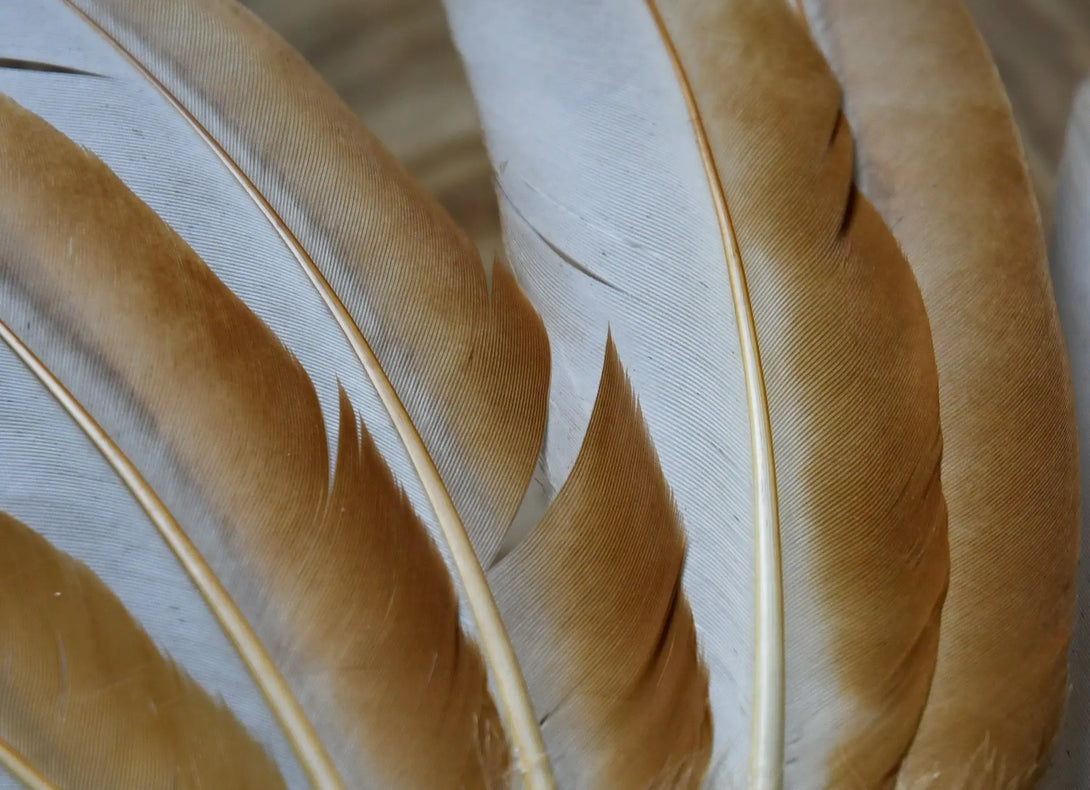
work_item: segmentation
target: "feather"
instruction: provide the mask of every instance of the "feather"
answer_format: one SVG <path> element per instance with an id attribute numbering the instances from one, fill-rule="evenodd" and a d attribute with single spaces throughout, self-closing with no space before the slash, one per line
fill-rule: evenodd
<path id="1" fill-rule="evenodd" d="M 937 378 L 925 311 L 913 275 L 875 210 L 852 186 L 852 146 L 835 79 L 787 4 L 763 2 L 552 3 L 447 0 L 452 27 L 479 104 L 496 178 L 511 265 L 546 321 L 555 353 L 546 454 L 550 476 L 561 480 L 576 454 L 596 390 L 586 362 L 600 355 L 608 324 L 628 368 L 685 524 L 689 555 L 684 581 L 709 675 L 715 738 L 710 785 L 752 787 L 792 787 L 887 786 L 911 740 L 930 685 L 947 574 L 946 516 L 938 478 L 940 447 Z"/>
<path id="2" fill-rule="evenodd" d="M 568 480 L 558 479 L 555 509 L 566 502 L 563 521 L 547 512 L 534 529 L 545 503 L 527 493 L 544 430 L 549 368 L 548 343 L 540 320 L 502 266 L 494 268 L 491 285 L 469 240 L 415 186 L 300 59 L 233 2 L 198 0 L 152 5 L 122 0 L 68 4 L 22 0 L 18 14 L 0 7 L 0 35 L 13 58 L 54 63 L 105 77 L 77 84 L 75 75 L 17 73 L 0 84 L 67 134 L 96 152 L 207 261 L 209 268 L 278 335 L 314 380 L 323 414 L 328 415 L 330 380 L 341 382 L 418 515 L 443 542 L 458 590 L 468 604 L 512 747 L 513 768 L 529 788 L 552 784 L 536 718 L 545 717 L 551 757 L 567 775 L 603 781 L 642 774 L 651 782 L 700 781 L 709 733 L 706 680 L 693 643 L 689 611 L 677 588 L 682 552 L 678 523 L 635 406 L 616 365 L 605 365 L 603 421 L 630 434 L 606 433 L 618 456 L 594 451 L 603 438 L 586 444 L 587 461 Z M 245 584 L 233 584 L 232 547 L 203 525 L 227 506 L 209 493 L 229 485 L 212 468 L 218 457 L 241 462 L 278 497 L 290 498 L 290 475 L 271 470 L 249 434 L 280 411 L 268 403 L 243 435 L 235 421 L 272 386 L 238 399 L 213 421 L 204 414 L 210 400 L 192 385 L 163 390 L 178 352 L 147 355 L 141 364 L 129 348 L 115 347 L 105 383 L 94 376 L 97 354 L 65 364 L 62 378 L 100 418 L 186 527 L 205 555 L 222 560 L 215 574 L 229 584 L 248 618 L 273 615 Z M 357 742 L 321 717 L 310 716 L 337 769 L 351 785 L 361 784 Z M 626 496 L 637 465 L 644 480 L 659 482 L 640 493 L 647 508 L 620 523 L 594 504 Z M 597 569 L 576 578 L 549 557 L 559 544 Z M 571 654 L 541 655 L 559 623 L 583 623 L 568 636 Z M 136 387 L 158 406 L 140 402 L 156 418 L 134 421 L 122 398 Z M 88 294 L 57 278 L 82 320 L 94 322 Z M 244 362 L 252 352 L 234 340 L 212 346 Z M 68 333 L 47 362 L 56 369 L 72 351 Z M 209 368 L 204 386 L 218 394 L 227 373 Z M 496 606 L 520 636 L 509 646 Z M 521 506 L 519 536 L 506 534 Z M 628 767 L 623 761 L 640 749 L 648 754 Z M 643 741 L 651 731 L 662 744 L 651 750 Z M 616 695 L 635 696 L 641 705 L 623 705 Z M 200 420 L 182 419 L 183 406 L 200 414 Z M 602 372 L 600 348 L 591 376 Z M 628 609 L 595 605 L 604 599 Z"/>
<path id="3" fill-rule="evenodd" d="M 704 670 L 693 671 L 696 640 L 690 609 L 679 589 L 684 547 L 673 503 L 613 345 L 607 340 L 603 375 L 582 448 L 571 474 L 533 533 L 497 564 L 490 577 L 527 677 L 562 787 L 696 788 L 703 779 L 711 749 L 711 723 Z M 629 653 L 615 650 L 621 643 L 635 646 Z"/>
<path id="4" fill-rule="evenodd" d="M 1075 100 L 1060 168 L 1051 251 L 1051 271 L 1071 365 L 1080 445 L 1084 448 L 1090 447 L 1090 275 L 1090 84 L 1084 84 Z M 1049 790 L 1087 790 L 1090 786 L 1090 659 L 1090 565 L 1083 560 L 1077 576 L 1078 611 L 1074 621 L 1069 658 L 1070 672 L 1066 716 L 1058 736 L 1052 764 L 1045 774 L 1040 786 Z M 1081 465 L 1081 491 L 1083 495 L 1081 538 L 1083 547 L 1090 545 L 1090 512 L 1086 505 L 1086 493 L 1090 491 L 1090 462 Z"/>
<path id="5" fill-rule="evenodd" d="M 958 0 L 905 3 L 894 0 L 813 0 L 807 3 L 812 25 L 845 89 L 845 110 L 859 140 L 857 159 L 861 187 L 888 221 L 919 282 L 932 327 L 939 377 L 944 446 L 942 480 L 949 511 L 951 569 L 935 677 L 918 733 L 899 775 L 905 788 L 984 786 L 1009 788 L 1030 787 L 1041 772 L 1063 711 L 1077 549 L 1078 497 L 1077 453 L 1069 372 L 1048 271 L 1039 215 L 1009 104 L 992 61 L 968 14 Z"/>
<path id="6" fill-rule="evenodd" d="M 90 144 L 137 187 L 154 173 L 147 160 L 175 150 L 174 190 L 147 184 L 146 200 L 180 231 L 188 229 L 199 252 L 223 280 L 278 331 L 295 335 L 292 352 L 308 351 L 316 374 L 356 379 L 348 390 L 401 484 L 415 483 L 418 502 L 435 515 L 451 552 L 498 686 L 497 691 L 522 762 L 532 767 L 541 755 L 540 736 L 510 649 L 462 524 L 466 524 L 486 564 L 523 495 L 540 443 L 548 368 L 547 340 L 534 313 L 515 288 L 489 288 L 475 250 L 451 222 L 405 175 L 300 58 L 233 1 L 206 0 L 150 6 L 136 2 L 44 3 L 26 1 L 10 27 L 13 43 L 29 40 L 27 59 L 56 60 L 74 50 L 89 62 L 82 70 L 111 75 L 110 84 L 44 92 L 29 86 L 18 95 L 74 139 Z M 248 249 L 199 238 L 219 226 L 218 237 L 238 238 L 236 219 L 268 250 L 273 279 Z M 102 133 L 130 122 L 155 141 L 141 157 L 134 156 L 134 136 Z M 219 213 L 199 210 L 215 193 L 188 174 L 196 168 L 225 192 Z M 497 463 L 465 464 L 470 450 Z M 54 32 L 70 27 L 69 48 Z M 310 307 L 301 322 L 297 300 Z M 334 366 L 327 348 L 340 353 Z"/>
<path id="7" fill-rule="evenodd" d="M 285 787 L 273 763 L 232 716 L 155 648 L 153 643 L 116 598 L 87 567 L 55 549 L 39 535 L 5 513 L 0 513 L 0 623 L 4 639 L 0 648 L 0 741 L 6 754 L 18 753 L 21 765 L 2 755 L 0 762 L 23 773 L 28 787 L 135 788 L 185 788 L 218 787 L 264 789 Z"/>
<path id="8" fill-rule="evenodd" d="M 373 776 L 385 786 L 496 786 L 506 771 L 506 750 L 479 656 L 459 631 L 456 600 L 444 566 L 367 437 L 359 437 L 352 407 L 343 396 L 335 473 L 330 481 L 324 426 L 312 385 L 290 355 L 170 230 L 99 162 L 31 115 L 4 99 L 0 116 L 0 172 L 8 188 L 0 208 L 4 286 L 14 296 L 3 316 L 10 327 L 34 320 L 24 334 L 58 370 L 75 367 L 60 356 L 76 335 L 107 396 L 152 426 L 216 518 L 212 528 L 222 550 L 204 554 L 210 571 L 235 592 L 262 642 L 311 720 L 292 724 L 293 711 L 259 662 L 254 671 L 288 730 L 315 727 L 342 762 L 349 749 L 361 753 L 343 771 L 346 776 Z M 244 630 L 230 634 L 238 643 L 256 639 Z M 318 765 L 311 778 L 328 784 Z M 102 406 L 107 424 L 118 419 Z M 300 753 L 301 761 L 328 759 Z"/>

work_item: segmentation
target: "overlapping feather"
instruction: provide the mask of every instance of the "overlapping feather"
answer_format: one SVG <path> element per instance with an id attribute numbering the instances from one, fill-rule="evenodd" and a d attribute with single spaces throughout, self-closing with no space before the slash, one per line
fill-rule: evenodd
<path id="1" fill-rule="evenodd" d="M 201 612 L 192 637 L 214 644 L 215 659 L 187 661 L 222 687 L 294 786 L 300 764 L 314 786 L 531 786 L 696 787 L 1029 785 L 1042 769 L 1062 698 L 1077 494 L 1067 377 L 1021 153 L 991 64 L 957 4 L 810 0 L 804 10 L 760 1 L 541 4 L 448 0 L 485 120 L 512 261 L 554 336 L 553 364 L 541 320 L 502 265 L 488 282 L 474 249 L 295 55 L 230 0 L 21 0 L 0 9 L 0 56 L 26 67 L 0 72 L 0 86 L 101 156 L 154 211 L 141 204 L 100 164 L 7 100 L 2 103 L 0 177 L 17 188 L 0 203 L 5 380 L 39 377 L 25 407 L 50 441 L 72 450 L 89 482 L 110 469 L 149 514 L 133 539 L 142 553 L 163 535 L 178 555 L 126 576 L 123 562 L 104 577 L 160 635 L 156 596 L 133 598 L 160 575 Z M 61 492 L 31 481 L 67 546 L 78 523 Z M 947 604 L 946 512 L 939 479 L 939 405 L 948 442 L 942 481 L 950 490 L 952 574 Z M 1078 296 L 1077 245 L 1060 224 L 1060 270 Z M 229 660 L 227 635 L 253 676 L 253 688 L 204 664 Z M 1 408 L 4 463 L 33 457 Z M 1053 783 L 1081 775 L 1080 741 L 1070 738 Z M 863 145 L 855 155 L 834 77 L 814 42 L 831 58 Z M 79 739 L 34 759 L 71 761 L 92 741 Z M 485 661 L 458 627 L 458 599 L 465 604 Z M 677 495 L 691 554 L 656 458 L 653 437 Z M 0 505 L 28 506 L 23 483 L 0 488 Z M 41 416 L 48 390 L 76 422 Z M 624 355 L 649 420 L 649 437 L 619 359 Z M 876 209 L 853 187 L 853 161 Z M 485 684 L 487 667 L 511 750 Z M 965 211 L 980 233 L 964 241 Z M 106 461 L 86 460 L 88 438 Z"/>
<path id="2" fill-rule="evenodd" d="M 456 599 L 440 559 L 365 435 L 360 441 L 350 403 L 343 397 L 335 472 L 331 480 L 322 418 L 312 385 L 285 349 L 165 225 L 102 165 L 36 118 L 4 99 L 0 119 L 1 174 L 8 190 L 0 208 L 0 249 L 7 302 L 3 320 L 56 372 L 69 374 L 72 390 L 106 426 L 131 430 L 142 424 L 185 477 L 189 494 L 215 515 L 204 522 L 185 522 L 196 545 L 216 548 L 203 554 L 208 568 L 238 599 L 244 614 L 304 709 L 345 776 L 373 776 L 386 786 L 495 786 L 506 771 L 506 749 L 478 655 L 459 632 Z M 167 482 L 164 470 L 148 475 L 153 484 Z M 73 351 L 84 359 L 83 371 L 69 361 Z M 272 699 L 278 716 L 291 701 Z M 436 762 L 419 760 L 420 750 L 435 756 Z M 302 754 L 303 762 L 329 758 Z"/>
<path id="3" fill-rule="evenodd" d="M 504 612 L 530 612 L 513 647 L 528 656 L 577 611 L 585 626 L 567 635 L 571 651 L 524 672 L 515 665 L 463 524 L 488 568 L 524 494 L 542 436 L 548 366 L 547 344 L 539 320 L 501 266 L 490 285 L 470 244 L 398 168 L 298 58 L 232 2 L 80 3 L 78 15 L 62 4 L 28 2 L 13 19 L 32 35 L 16 40 L 41 62 L 74 52 L 103 83 L 16 84 L 20 97 L 77 140 L 85 139 L 208 260 L 209 266 L 299 354 L 307 372 L 343 377 L 369 428 L 398 479 L 448 541 L 459 590 L 469 602 L 514 750 L 512 764 L 529 786 L 548 787 L 551 774 L 535 741 L 538 715 L 552 719 L 551 755 L 569 775 L 608 783 L 619 776 L 695 785 L 703 775 L 709 727 L 705 688 L 684 597 L 676 593 L 683 552 L 676 516 L 619 365 L 609 354 L 603 376 L 602 423 L 610 428 L 587 439 L 586 458 L 560 492 L 552 513 L 495 566 L 497 601 Z M 46 297 L 31 333 L 47 358 L 146 475 L 208 558 L 281 669 L 329 761 L 303 748 L 299 756 L 319 786 L 364 783 L 379 770 L 402 780 L 434 771 L 454 783 L 463 775 L 402 728 L 387 733 L 397 748 L 376 749 L 362 724 L 343 725 L 357 695 L 376 684 L 351 658 L 354 640 L 346 621 L 376 596 L 340 583 L 360 565 L 377 565 L 377 556 L 302 526 L 340 512 L 300 488 L 322 467 L 320 404 L 279 380 L 306 381 L 303 369 L 276 366 L 219 309 L 232 298 L 203 273 L 198 287 L 159 293 L 114 256 L 81 283 L 59 262 L 40 271 L 23 263 L 21 287 Z M 636 472 L 647 482 L 642 507 L 619 521 L 596 502 L 623 499 Z M 436 570 L 410 553 L 392 573 L 405 585 Z M 479 726 L 449 737 L 489 745 L 498 735 L 482 715 Z M 647 732 L 671 733 L 637 762 L 627 758 Z M 479 710 L 471 689 L 446 689 L 456 711 Z M 118 121 L 100 114 L 107 102 L 134 124 L 135 135 L 116 133 Z M 572 575 L 573 563 L 556 564 L 562 545 L 595 571 Z M 67 240 L 62 233 L 46 241 L 48 258 L 64 258 Z M 46 22 L 79 45 L 66 49 L 42 34 Z M 547 710 L 531 711 L 519 696 L 525 683 L 539 706 L 559 694 Z M 330 496 L 354 501 L 353 487 L 340 488 L 341 460 Z M 350 422 L 341 424 L 340 453 L 354 445 Z M 411 679 L 399 688 L 425 695 L 432 687 Z M 309 438 L 298 453 L 290 439 L 301 429 Z M 342 696 L 328 676 L 349 675 Z M 240 236 L 258 247 L 260 256 L 236 246 Z M 180 323 L 173 332 L 155 323 L 166 316 Z M 197 171 L 214 189 L 187 181 Z M 629 602 L 630 610 L 602 606 L 604 601 Z M 152 162 L 138 151 L 155 152 L 168 163 Z M 139 245 L 142 233 L 114 233 Z M 650 606 L 660 622 L 642 619 Z M 472 664 L 472 651 L 454 651 Z"/>
<path id="4" fill-rule="evenodd" d="M 1048 271 L 1038 211 L 1009 105 L 988 51 L 959 0 L 906 3 L 893 0 L 807 0 L 813 28 L 845 88 L 845 110 L 858 139 L 857 166 L 862 187 L 889 223 L 919 282 L 934 336 L 944 440 L 942 480 L 950 514 L 951 585 L 944 608 L 936 674 L 919 730 L 899 774 L 900 787 L 1030 787 L 1043 770 L 1064 706 L 1077 548 L 1078 488 L 1077 455 L 1070 377 Z"/>
<path id="5" fill-rule="evenodd" d="M 772 2 L 551 3 L 449 0 L 452 26 L 478 100 L 493 161 L 511 264 L 542 313 L 554 341 L 554 373 L 547 454 L 550 473 L 560 478 L 574 457 L 595 391 L 584 361 L 599 355 L 608 323 L 626 360 L 684 519 L 691 553 L 685 581 L 709 671 L 716 733 L 711 786 L 770 787 L 813 787 L 887 784 L 912 740 L 930 683 L 947 571 L 945 512 L 938 479 L 940 441 L 936 374 L 926 316 L 910 270 L 875 210 L 852 186 L 852 147 L 836 81 L 789 4 Z"/>
<path id="6" fill-rule="evenodd" d="M 38 534 L 6 514 L 0 513 L 0 667 L 0 761 L 30 788 L 74 787 L 127 789 L 232 787 L 242 790 L 272 790 L 285 787 L 275 765 L 229 713 L 159 652 L 117 599 L 87 567 L 55 549 Z"/>

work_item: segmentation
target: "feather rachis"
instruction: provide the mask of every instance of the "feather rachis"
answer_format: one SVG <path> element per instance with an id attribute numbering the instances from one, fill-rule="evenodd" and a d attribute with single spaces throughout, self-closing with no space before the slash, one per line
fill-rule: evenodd
<path id="1" fill-rule="evenodd" d="M 758 790 L 774 790 L 781 784 L 784 753 L 784 662 L 783 589 L 779 507 L 769 408 L 752 306 L 736 232 L 694 94 L 667 28 L 653 0 L 648 0 L 648 6 L 671 57 L 690 114 L 720 226 L 726 262 L 729 274 L 744 368 L 753 462 L 754 492 L 758 503 L 755 509 L 756 609 L 753 718 L 749 760 L 751 785 Z"/>
<path id="2" fill-rule="evenodd" d="M 4 630 L 1 732 L 5 741 L 19 746 L 25 759 L 60 786 L 127 788 L 228 786 L 246 788 L 284 787 L 274 765 L 223 707 L 212 700 L 159 653 L 112 594 L 85 566 L 57 552 L 44 539 L 6 515 L 0 515 L 0 541 L 4 546 L 0 616 Z"/>
<path id="3" fill-rule="evenodd" d="M 5 741 L 0 738 L 0 764 L 11 776 L 22 784 L 28 790 L 57 790 L 56 786 L 52 783 L 21 754 Z"/>

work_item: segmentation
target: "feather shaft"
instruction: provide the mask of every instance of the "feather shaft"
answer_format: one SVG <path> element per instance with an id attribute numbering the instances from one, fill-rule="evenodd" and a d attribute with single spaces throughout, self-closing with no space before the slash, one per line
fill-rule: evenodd
<path id="1" fill-rule="evenodd" d="M 752 738 L 750 745 L 750 784 L 756 790 L 777 790 L 782 784 L 782 767 L 784 756 L 784 653 L 782 565 L 779 510 L 770 416 L 755 322 L 736 232 L 693 91 L 669 33 L 654 0 L 646 0 L 670 54 L 692 122 L 719 223 L 734 302 L 734 311 L 741 346 L 749 416 L 755 496 L 756 620 Z"/>
<path id="2" fill-rule="evenodd" d="M 55 785 L 51 783 L 43 776 L 28 762 L 26 758 L 5 741 L 0 738 L 0 764 L 6 769 L 29 790 L 60 790 Z"/>

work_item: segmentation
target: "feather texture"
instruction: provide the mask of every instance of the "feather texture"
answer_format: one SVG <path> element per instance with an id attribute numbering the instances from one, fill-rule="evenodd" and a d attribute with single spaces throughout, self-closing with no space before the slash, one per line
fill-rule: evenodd
<path id="1" fill-rule="evenodd" d="M 788 787 L 888 786 L 913 736 L 930 685 L 947 574 L 946 515 L 938 477 L 940 449 L 936 371 L 926 316 L 911 271 L 875 210 L 852 186 L 852 146 L 835 79 L 787 4 L 761 2 L 553 3 L 448 0 L 452 26 L 478 99 L 497 179 L 506 240 L 513 267 L 546 320 L 555 348 L 547 458 L 551 475 L 560 478 L 574 457 L 595 393 L 583 361 L 600 353 L 608 322 L 626 361 L 685 523 L 691 557 L 684 582 L 709 670 L 716 734 L 712 786 L 779 787 L 781 769 Z"/>
<path id="2" fill-rule="evenodd" d="M 321 379 L 340 379 L 422 519 L 445 538 L 459 591 L 469 603 L 513 746 L 513 763 L 527 787 L 547 787 L 552 780 L 537 736 L 537 716 L 545 716 L 552 758 L 577 779 L 698 783 L 705 767 L 709 729 L 707 693 L 684 596 L 677 592 L 683 550 L 677 520 L 618 363 L 609 355 L 602 380 L 604 435 L 588 436 L 584 461 L 561 487 L 552 512 L 533 530 L 540 502 L 526 507 L 529 538 L 500 544 L 522 501 L 542 442 L 549 366 L 548 345 L 540 320 L 502 266 L 493 271 L 491 287 L 471 245 L 378 146 L 300 59 L 232 2 L 196 0 L 154 5 L 118 0 L 65 3 L 23 0 L 10 35 L 14 55 L 30 60 L 80 63 L 72 69 L 107 76 L 101 83 L 30 82 L 26 73 L 11 79 L 19 97 L 66 133 L 95 150 L 208 261 L 209 268 L 270 326 L 315 379 L 322 413 L 330 414 Z M 211 345 L 226 358 L 200 381 L 214 399 L 192 386 L 161 392 L 181 351 L 145 356 L 114 346 L 107 375 L 96 377 L 97 354 L 64 367 L 82 400 L 111 415 L 102 420 L 197 535 L 205 554 L 225 558 L 215 574 L 235 587 L 237 554 L 215 530 L 225 510 L 258 521 L 219 472 L 226 467 L 269 482 L 256 505 L 275 520 L 285 517 L 274 501 L 300 509 L 291 460 L 270 468 L 260 427 L 284 414 L 263 392 L 279 389 L 274 375 L 246 395 L 220 392 L 252 363 L 252 349 L 233 340 Z M 353 735 L 311 715 L 335 771 L 355 787 L 367 770 Z M 639 512 L 617 521 L 595 503 L 623 499 L 636 472 L 648 483 Z M 517 668 L 467 534 L 496 589 L 496 603 L 521 632 L 513 650 L 534 659 Z M 584 623 L 568 636 L 572 652 L 543 661 L 538 649 L 570 617 Z M 61 276 L 50 286 L 77 303 L 80 320 L 97 321 L 88 293 Z M 277 618 L 279 607 L 244 600 L 254 586 L 240 582 L 240 605 L 252 619 Z M 338 704 L 309 677 L 307 690 L 297 694 L 307 711 Z M 156 403 L 139 405 L 155 419 L 133 421 L 116 383 Z M 550 557 L 562 550 L 596 567 L 576 577 Z M 207 332 L 189 305 L 179 313 L 198 325 L 168 340 L 185 344 L 188 332 Z M 54 341 L 56 368 L 73 352 L 69 334 Z M 647 732 L 668 732 L 657 749 L 647 750 L 642 739 Z M 290 643 L 312 644 L 317 634 L 286 634 Z M 523 684 L 540 707 L 536 713 L 523 703 Z M 617 696 L 635 693 L 642 704 L 621 705 Z M 300 536 L 307 550 L 336 552 L 335 546 L 315 546 Z M 301 589 L 320 581 L 313 571 L 298 582 Z M 220 324 L 217 311 L 204 311 L 205 323 Z M 314 431 L 310 417 L 292 429 Z M 592 639 L 596 629 L 610 629 L 608 639 Z M 608 609 L 600 599 L 635 608 Z M 591 376 L 602 371 L 600 349 Z M 624 764 L 640 748 L 645 758 Z M 101 289 L 129 287 L 100 281 Z"/>
<path id="3" fill-rule="evenodd" d="M 276 272 L 303 288 L 313 288 L 326 315 L 312 314 L 303 334 L 345 347 L 359 360 L 336 366 L 336 375 L 366 372 L 372 386 L 360 381 L 374 405 L 362 412 L 368 425 L 393 424 L 392 436 L 406 443 L 407 456 L 399 466 L 398 480 L 415 479 L 448 542 L 497 681 L 500 704 L 516 722 L 510 732 L 526 765 L 533 766 L 542 751 L 517 668 L 462 524 L 488 560 L 520 502 L 539 446 L 548 368 L 547 342 L 536 316 L 517 290 L 498 284 L 490 293 L 475 250 L 444 214 L 422 194 L 300 58 L 233 1 L 201 0 L 165 6 L 123 2 L 78 3 L 78 38 L 113 42 L 129 58 L 127 92 L 156 84 L 167 97 L 168 122 L 197 129 L 182 149 L 188 157 L 210 160 L 240 181 L 244 198 L 259 209 L 256 234 L 277 240 Z M 260 301 L 270 282 L 249 255 L 226 257 L 220 244 L 213 269 L 241 293 Z M 86 122 L 65 105 L 57 114 L 81 131 Z M 52 2 L 38 7 L 71 19 L 64 3 Z M 497 463 L 465 464 L 471 449 Z M 179 200 L 153 186 L 159 203 Z M 51 99 L 34 97 L 34 103 L 48 105 Z"/>
<path id="4" fill-rule="evenodd" d="M 330 481 L 324 428 L 315 393 L 304 373 L 269 331 L 213 276 L 184 244 L 99 163 L 30 114 L 3 99 L 0 125 L 1 174 L 8 189 L 0 207 L 0 241 L 5 289 L 16 297 L 3 316 L 10 327 L 35 318 L 21 339 L 36 346 L 47 366 L 67 372 L 105 424 L 126 425 L 119 411 L 146 423 L 216 519 L 191 529 L 197 542 L 221 549 L 205 553 L 211 569 L 235 593 L 261 639 L 348 776 L 374 776 L 385 786 L 496 786 L 506 771 L 506 749 L 478 655 L 459 632 L 456 601 L 442 562 L 365 435 L 360 441 L 350 403 L 343 397 L 335 475 Z M 89 370 L 81 373 L 64 355 L 76 335 Z"/>
<path id="5" fill-rule="evenodd" d="M 1055 204 L 1054 229 L 1051 250 L 1051 271 L 1071 365 L 1080 445 L 1084 449 L 1090 446 L 1090 84 L 1084 84 L 1076 98 L 1067 134 Z M 1090 564 L 1083 558 L 1077 579 L 1078 610 L 1074 621 L 1069 660 L 1070 674 L 1066 713 L 1050 766 L 1040 786 L 1049 790 L 1087 790 L 1090 786 L 1090 609 Z M 1090 544 L 1090 510 L 1086 505 L 1086 496 L 1090 489 L 1090 464 L 1083 460 L 1081 468 L 1081 490 L 1083 497 L 1081 539 L 1084 553 Z"/>
<path id="6" fill-rule="evenodd" d="M 6 514 L 0 513 L 0 666 L 0 743 L 21 755 L 27 786 L 99 788 L 181 788 L 226 787 L 261 790 L 285 787 L 273 763 L 228 712 L 161 654 L 116 598 L 87 567 L 58 551 L 39 535 Z M 9 768 L 18 768 L 2 757 Z"/>
<path id="7" fill-rule="evenodd" d="M 683 543 L 674 507 L 612 342 L 607 341 L 602 380 L 580 454 L 570 475 L 534 532 L 493 568 L 490 577 L 517 650 L 563 787 L 690 788 L 700 787 L 711 751 L 711 722 L 704 669 L 692 666 L 697 644 L 691 613 L 680 588 Z M 631 651 L 617 651 L 617 645 L 633 645 Z"/>
<path id="8" fill-rule="evenodd" d="M 807 3 L 813 26 L 844 86 L 846 112 L 859 140 L 857 159 L 861 186 L 889 222 L 920 283 L 934 338 L 945 444 L 942 477 L 950 518 L 951 580 L 944 609 L 936 675 L 920 728 L 899 775 L 902 787 L 1030 787 L 1041 772 L 1063 710 L 1077 545 L 1078 471 L 1070 377 L 1048 271 L 1038 211 L 1009 105 L 984 43 L 959 0 L 904 3 L 897 0 L 813 0 Z"/>

